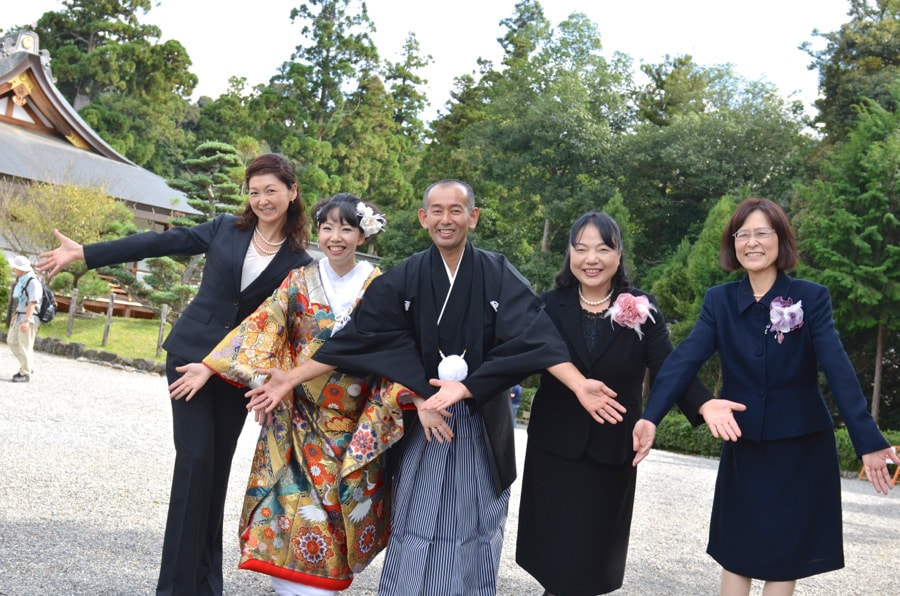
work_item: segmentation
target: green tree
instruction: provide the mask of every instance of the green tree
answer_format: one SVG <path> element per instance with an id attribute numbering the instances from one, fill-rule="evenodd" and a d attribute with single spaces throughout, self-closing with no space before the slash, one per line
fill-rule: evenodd
<path id="1" fill-rule="evenodd" d="M 478 83 L 472 75 L 466 74 L 456 78 L 450 94 L 451 98 L 447 103 L 445 113 L 438 112 L 438 116 L 432 123 L 428 134 L 429 140 L 424 149 L 420 166 L 414 177 L 414 185 L 419 194 L 432 182 L 446 178 L 457 178 L 475 184 L 480 163 L 480 152 L 478 147 L 472 144 L 464 145 L 466 135 L 471 127 L 483 121 L 486 117 L 485 86 Z"/>
<path id="2" fill-rule="evenodd" d="M 76 281 L 76 275 L 68 270 L 59 273 L 50 281 L 50 287 L 57 293 L 71 296 L 77 281 L 78 297 L 74 312 L 83 312 L 83 300 L 88 299 L 107 299 L 111 292 L 111 285 L 94 270 L 87 270 L 80 274 Z"/>
<path id="3" fill-rule="evenodd" d="M 397 210 L 408 208 L 413 200 L 413 191 L 409 178 L 409 141 L 393 118 L 393 102 L 378 77 L 373 76 L 367 80 L 361 82 L 361 88 L 350 98 L 357 104 L 357 109 L 345 118 L 336 132 L 333 155 L 336 166 L 334 172 L 339 181 L 338 189 L 351 192 L 378 205 L 385 213 L 394 214 Z M 381 240 L 380 234 L 366 248 L 377 255 Z"/>
<path id="4" fill-rule="evenodd" d="M 337 191 L 342 181 L 336 173 L 338 165 L 333 152 L 335 136 L 345 118 L 360 106 L 356 101 L 348 103 L 348 97 L 361 87 L 361 81 L 369 81 L 377 69 L 378 55 L 370 36 L 373 26 L 364 3 L 353 0 L 309 0 L 291 11 L 291 20 L 300 26 L 301 43 L 297 46 L 291 60 L 284 63 L 277 74 L 250 102 L 250 117 L 261 123 L 261 135 L 273 149 L 294 159 L 303 196 L 312 198 L 324 196 Z"/>
<path id="5" fill-rule="evenodd" d="M 130 160 L 163 176 L 172 176 L 192 138 L 184 126 L 193 116 L 188 99 L 197 83 L 197 77 L 190 71 L 191 61 L 184 47 L 176 40 L 160 41 L 161 31 L 157 26 L 140 23 L 139 16 L 148 12 L 153 4 L 150 0 L 65 0 L 62 10 L 44 13 L 34 28 L 40 36 L 43 48 L 49 51 L 57 87 L 91 127 L 107 142 Z"/>
<path id="6" fill-rule="evenodd" d="M 478 148 L 482 180 L 488 180 L 503 188 L 503 193 L 491 193 L 502 199 L 502 221 L 492 237 L 498 249 L 516 258 L 517 246 L 505 244 L 501 239 L 511 231 L 516 244 L 523 238 L 534 248 L 530 258 L 520 264 L 523 272 L 539 287 L 547 287 L 565 248 L 566 233 L 577 214 L 606 203 L 616 190 L 606 174 L 612 139 L 627 118 L 627 97 L 623 90 L 630 80 L 627 61 L 618 56 L 611 64 L 601 54 L 601 41 L 595 24 L 576 12 L 552 31 L 538 2 L 525 1 L 517 4 L 515 16 L 502 22 L 509 30 L 501 41 L 506 53 L 503 73 L 486 74 L 486 117 L 467 133 L 466 143 Z M 492 230 L 487 225 L 482 235 Z"/>
<path id="7" fill-rule="evenodd" d="M 78 111 L 106 92 L 115 92 L 133 96 L 157 99 L 172 92 L 184 98 L 190 96 L 198 79 L 188 70 L 192 63 L 183 46 L 175 39 L 160 43 L 161 31 L 157 26 L 139 23 L 138 12 L 145 14 L 151 9 L 152 0 L 65 0 L 61 11 L 44 13 L 37 22 L 35 30 L 40 36 L 43 48 L 48 50 L 53 60 L 53 70 L 59 89 Z"/>
<path id="8" fill-rule="evenodd" d="M 670 325 L 673 343 L 678 343 L 688 336 L 698 317 L 706 291 L 710 287 L 738 279 L 743 273 L 723 271 L 719 265 L 720 245 L 722 233 L 736 206 L 735 198 L 723 195 L 715 204 L 705 219 L 702 230 L 696 240 L 690 246 L 684 240 L 679 248 L 661 268 L 650 290 L 657 298 Z M 701 370 L 700 377 L 717 395 L 721 387 L 721 370 L 717 359 L 710 359 Z"/>
<path id="9" fill-rule="evenodd" d="M 0 251 L 0 305 L 6 306 L 9 302 L 10 296 L 10 287 L 12 283 L 13 275 L 6 256 Z"/>
<path id="10" fill-rule="evenodd" d="M 308 0 L 291 11 L 291 19 L 302 23 L 301 34 L 308 43 L 297 45 L 292 62 L 285 64 L 281 77 L 289 84 L 305 118 L 306 132 L 320 141 L 331 137 L 350 106 L 346 106 L 346 90 L 359 75 L 371 73 L 378 60 L 377 51 L 369 35 L 374 28 L 368 15 L 365 3 L 352 0 Z M 360 8 L 353 10 L 356 3 Z"/>
<path id="11" fill-rule="evenodd" d="M 688 114 L 704 112 L 711 103 L 710 94 L 716 82 L 729 75 L 729 71 L 721 67 L 703 67 L 696 64 L 690 54 L 673 57 L 667 55 L 661 64 L 642 64 L 640 68 L 650 81 L 637 92 L 638 113 L 641 118 L 658 126 L 666 126 L 676 117 Z"/>
<path id="12" fill-rule="evenodd" d="M 897 216 L 900 208 L 900 113 L 888 110 L 878 102 L 867 100 L 858 110 L 855 126 L 846 137 L 825 159 L 826 178 L 801 187 L 797 202 L 800 246 L 805 262 L 802 273 L 828 286 L 832 294 L 835 319 L 842 329 L 849 331 L 867 330 L 874 333 L 875 347 L 872 387 L 872 413 L 877 422 L 882 388 L 882 368 L 886 351 L 896 350 L 893 345 L 885 345 L 888 338 L 896 339 L 900 324 L 897 314 L 900 310 L 900 235 Z M 900 101 L 900 81 L 892 89 L 896 101 Z"/>
<path id="13" fill-rule="evenodd" d="M 197 101 L 198 116 L 197 121 L 186 124 L 199 142 L 216 141 L 230 144 L 238 148 L 248 145 L 246 139 L 255 139 L 259 133 L 259 128 L 250 113 L 251 94 L 246 88 L 246 77 L 230 77 L 227 91 L 215 99 L 204 96 Z M 250 150 L 253 156 L 262 153 L 257 145 Z"/>
<path id="14" fill-rule="evenodd" d="M 64 222 L 66 234 L 78 243 L 89 243 L 99 241 L 111 225 L 121 225 L 121 221 L 133 221 L 132 211 L 109 195 L 101 187 L 82 187 L 69 184 L 58 185 L 36 182 L 26 186 L 23 192 L 0 192 L 0 234 L 12 249 L 22 254 L 33 256 L 57 244 L 53 229 Z"/>
<path id="15" fill-rule="evenodd" d="M 115 149 L 132 161 L 164 177 L 173 177 L 184 159 L 192 142 L 193 134 L 184 126 L 192 118 L 192 108 L 188 101 L 175 95 L 169 95 L 156 101 L 119 93 L 107 93 L 98 97 L 94 102 L 82 109 L 81 115 L 85 122 Z"/>
<path id="16" fill-rule="evenodd" d="M 192 156 L 184 161 L 182 177 L 168 180 L 169 185 L 187 194 L 189 205 L 201 213 L 193 215 L 187 215 L 171 222 L 176 225 L 195 225 L 212 219 L 221 213 L 237 214 L 242 208 L 244 201 L 238 181 L 242 179 L 243 163 L 237 148 L 225 143 L 209 141 L 202 143 L 195 148 Z"/>
<path id="17" fill-rule="evenodd" d="M 641 227 L 642 233 L 637 239 L 638 268 L 642 273 L 655 266 L 673 252 L 685 236 L 695 237 L 706 214 L 721 196 L 745 188 L 754 194 L 785 202 L 790 198 L 793 186 L 805 173 L 806 161 L 813 141 L 803 134 L 802 106 L 786 102 L 769 83 L 745 81 L 726 68 L 719 71 L 704 100 L 705 110 L 669 113 L 664 127 L 649 122 L 637 125 L 632 133 L 619 136 L 612 149 L 615 155 L 609 163 L 626 203 Z"/>
<path id="18" fill-rule="evenodd" d="M 635 238 L 640 235 L 640 230 L 632 215 L 625 204 L 621 193 L 617 192 L 606 204 L 602 210 L 613 218 L 619 225 L 622 237 L 623 250 L 625 255 L 625 264 L 629 277 L 634 284 L 638 286 L 634 261 Z"/>
<path id="19" fill-rule="evenodd" d="M 667 317 L 671 321 L 673 339 L 676 343 L 687 336 L 699 315 L 706 289 L 739 278 L 741 274 L 722 271 L 720 264 L 720 250 L 722 233 L 738 202 L 732 196 L 727 195 L 720 198 L 711 208 L 695 241 L 691 243 L 683 240 L 678 249 L 653 275 L 655 281 L 651 284 L 651 292 L 656 295 Z"/>
<path id="20" fill-rule="evenodd" d="M 419 43 L 414 33 L 410 33 L 404 43 L 400 62 L 390 63 L 386 67 L 385 81 L 390 90 L 394 105 L 393 120 L 416 148 L 423 138 L 424 132 L 424 125 L 421 119 L 421 114 L 428 100 L 420 88 L 427 82 L 417 72 L 434 62 L 430 55 L 422 56 Z"/>
<path id="21" fill-rule="evenodd" d="M 809 69 L 818 69 L 820 97 L 816 102 L 819 113 L 816 121 L 823 125 L 829 142 L 839 142 L 854 126 L 857 115 L 853 106 L 860 104 L 865 96 L 893 112 L 898 109 L 897 96 L 890 91 L 900 76 L 900 0 L 849 0 L 849 20 L 836 31 L 825 33 L 814 30 L 812 35 L 825 39 L 825 49 L 814 50 L 810 41 L 800 45 L 813 59 Z"/>
<path id="22" fill-rule="evenodd" d="M 0 234 L 15 251 L 32 257 L 59 244 L 53 233 L 54 228 L 64 222 L 64 233 L 75 241 L 85 244 L 108 239 L 119 231 L 134 228 L 132 211 L 122 203 L 107 194 L 104 189 L 97 187 L 83 187 L 65 184 L 33 183 L 25 188 L 23 192 L 0 191 Z M 78 287 L 82 293 L 87 289 L 93 290 L 97 284 L 91 281 L 91 276 L 85 277 L 88 270 L 83 262 L 72 263 L 68 270 L 72 277 L 69 287 Z"/>

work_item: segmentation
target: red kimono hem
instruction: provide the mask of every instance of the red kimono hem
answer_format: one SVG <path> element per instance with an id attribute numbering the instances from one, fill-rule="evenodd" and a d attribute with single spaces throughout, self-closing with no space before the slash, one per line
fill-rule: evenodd
<path id="1" fill-rule="evenodd" d="M 250 559 L 239 564 L 238 568 L 257 572 L 276 577 L 289 581 L 328 590 L 339 591 L 344 590 L 350 586 L 353 580 L 352 579 L 334 579 L 321 577 L 290 570 L 265 562 L 253 559 Z"/>

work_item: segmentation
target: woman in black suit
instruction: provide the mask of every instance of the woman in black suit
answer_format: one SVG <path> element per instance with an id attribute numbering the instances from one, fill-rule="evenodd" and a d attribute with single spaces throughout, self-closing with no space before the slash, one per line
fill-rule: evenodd
<path id="1" fill-rule="evenodd" d="M 717 398 L 704 411 L 713 434 L 724 438 L 711 517 L 707 552 L 723 567 L 720 594 L 748 595 L 752 577 L 766 581 L 763 593 L 770 596 L 792 594 L 797 579 L 843 567 L 840 479 L 832 420 L 819 386 L 819 369 L 823 371 L 856 450 L 876 490 L 886 494 L 892 484 L 885 462 L 895 458 L 868 412 L 866 399 L 834 326 L 828 289 L 821 285 L 787 276 L 798 260 L 794 236 L 784 211 L 769 199 L 749 198 L 739 204 L 722 234 L 720 259 L 724 270 L 746 270 L 746 278 L 708 289 L 699 317 L 689 337 L 678 346 L 659 373 L 642 420 L 634 427 L 640 460 L 651 446 L 656 427 L 676 397 L 706 360 L 718 351 L 723 378 L 722 395 L 742 405 L 736 408 Z"/>
<path id="2" fill-rule="evenodd" d="M 528 433 L 515 560 L 554 595 L 590 595 L 609 592 L 622 587 L 634 498 L 636 469 L 633 465 L 632 428 L 641 413 L 645 372 L 649 369 L 651 381 L 672 348 L 665 321 L 653 297 L 631 286 L 625 270 L 620 230 L 616 222 L 607 214 L 592 212 L 581 216 L 571 228 L 567 253 L 553 290 L 542 295 L 547 311 L 567 343 L 573 362 L 586 377 L 599 379 L 616 392 L 618 401 L 626 408 L 623 423 L 602 425 L 593 419 L 573 393 L 551 375 L 544 373 L 533 401 Z M 693 424 L 702 422 L 698 411 L 711 394 L 697 381 L 679 403 Z"/>
<path id="3" fill-rule="evenodd" d="M 220 215 L 208 222 L 191 227 L 176 227 L 162 233 L 148 232 L 110 241 L 83 246 L 55 231 L 62 245 L 42 255 L 38 268 L 54 275 L 74 260 L 83 260 L 91 268 L 161 256 L 206 254 L 206 261 L 198 293 L 179 318 L 165 341 L 167 378 L 170 384 L 181 375 L 175 367 L 201 360 L 232 329 L 269 297 L 291 270 L 312 262 L 305 249 L 308 241 L 307 220 L 292 166 L 281 155 L 267 154 L 256 158 L 246 170 L 245 184 L 249 192 L 247 205 L 241 216 Z M 222 570 L 222 527 L 225 496 L 232 457 L 247 413 L 244 390 L 216 378 L 207 383 L 190 401 L 172 399 L 174 439 L 176 455 L 157 594 L 221 594 L 223 589 Z"/>

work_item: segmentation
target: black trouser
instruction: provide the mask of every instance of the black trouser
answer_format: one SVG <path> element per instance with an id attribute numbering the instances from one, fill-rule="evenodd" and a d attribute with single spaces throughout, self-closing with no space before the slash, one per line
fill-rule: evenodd
<path id="1" fill-rule="evenodd" d="M 232 386 L 214 375 L 190 401 L 172 400 L 173 426 L 176 454 L 157 593 L 169 595 L 223 594 L 222 562 L 223 513 L 230 468 L 237 441 L 247 415 L 245 389 Z M 186 363 L 177 357 L 169 356 L 166 365 L 168 382 L 172 382 L 181 375 L 174 368 Z"/>

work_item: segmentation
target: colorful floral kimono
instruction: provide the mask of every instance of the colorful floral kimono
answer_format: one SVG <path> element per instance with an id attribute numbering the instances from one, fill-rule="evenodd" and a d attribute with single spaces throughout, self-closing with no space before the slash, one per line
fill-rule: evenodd
<path id="1" fill-rule="evenodd" d="M 354 573 L 361 571 L 385 545 L 389 536 L 390 498 L 381 455 L 403 435 L 401 401 L 409 405 L 409 392 L 403 387 L 375 375 L 357 376 L 337 371 L 301 385 L 274 411 L 272 423 L 262 428 L 252 465 L 240 524 L 241 560 L 238 567 L 329 590 L 343 590 L 351 584 Z M 278 367 L 286 371 L 306 360 L 330 337 L 336 321 L 317 265 L 311 265 L 293 271 L 277 291 L 209 354 L 203 363 L 230 382 L 248 386 L 257 368 Z M 363 291 L 380 272 L 375 268 L 363 285 Z"/>

